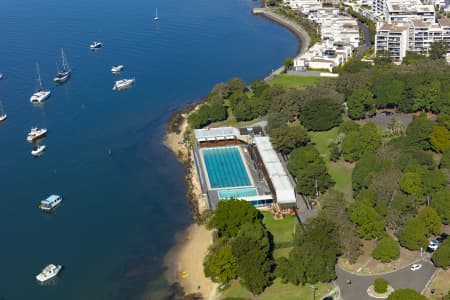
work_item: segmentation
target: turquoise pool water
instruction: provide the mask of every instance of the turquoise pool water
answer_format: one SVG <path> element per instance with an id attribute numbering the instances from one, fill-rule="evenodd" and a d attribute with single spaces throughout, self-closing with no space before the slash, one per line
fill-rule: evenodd
<path id="1" fill-rule="evenodd" d="M 220 147 L 214 148 L 203 149 L 202 152 L 208 175 L 211 188 L 237 187 L 242 186 L 250 186 L 251 182 L 247 172 L 238 147 Z"/>
<path id="2" fill-rule="evenodd" d="M 236 189 L 226 190 L 222 190 L 218 192 L 219 196 L 219 199 L 224 199 L 235 198 L 239 199 L 243 197 L 247 197 L 256 196 L 258 195 L 256 188 L 247 188 L 245 189 Z"/>

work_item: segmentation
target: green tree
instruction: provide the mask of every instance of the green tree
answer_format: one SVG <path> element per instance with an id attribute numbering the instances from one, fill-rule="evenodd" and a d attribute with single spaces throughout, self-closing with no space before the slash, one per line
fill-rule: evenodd
<path id="1" fill-rule="evenodd" d="M 237 235 L 242 225 L 246 223 L 255 223 L 260 215 L 258 210 L 250 203 L 244 200 L 231 199 L 226 201 L 219 201 L 215 212 L 213 216 L 210 221 L 209 225 L 217 229 L 220 236 L 229 237 L 233 237 Z"/>
<path id="2" fill-rule="evenodd" d="M 436 211 L 439 215 L 441 219 L 443 224 L 449 224 L 450 220 L 450 190 L 446 189 L 443 189 L 438 191 L 431 196 L 431 205 Z"/>
<path id="3" fill-rule="evenodd" d="M 443 40 L 439 40 L 432 43 L 431 44 L 429 54 L 430 58 L 434 60 L 444 58 L 445 54 L 447 53 L 448 47 L 447 43 Z"/>
<path id="4" fill-rule="evenodd" d="M 209 120 L 212 122 L 221 121 L 226 119 L 227 117 L 227 113 L 226 109 L 223 105 L 215 104 L 213 105 L 211 105 L 209 112 Z"/>
<path id="5" fill-rule="evenodd" d="M 287 166 L 289 172 L 297 178 L 296 191 L 305 195 L 312 196 L 316 194 L 316 187 L 319 192 L 325 192 L 333 183 L 333 182 L 328 172 L 324 161 L 315 147 L 311 145 L 295 149 L 291 154 Z"/>
<path id="6" fill-rule="evenodd" d="M 236 91 L 240 91 L 245 92 L 247 88 L 245 82 L 241 79 L 236 77 L 231 79 L 230 79 L 227 84 L 227 85 L 231 92 L 232 93 Z"/>
<path id="7" fill-rule="evenodd" d="M 400 249 L 399 245 L 395 239 L 389 236 L 385 236 L 379 240 L 375 249 L 373 250 L 372 255 L 374 258 L 384 263 L 386 263 L 390 262 L 399 258 L 400 254 Z"/>
<path id="8" fill-rule="evenodd" d="M 374 291 L 377 293 L 382 294 L 387 292 L 388 287 L 388 283 L 385 279 L 381 278 L 376 278 L 374 281 Z"/>
<path id="9" fill-rule="evenodd" d="M 354 263 L 362 253 L 360 240 L 358 235 L 356 226 L 350 222 L 350 218 L 347 205 L 347 202 L 344 197 L 343 193 L 331 189 L 321 197 L 321 209 L 320 216 L 324 217 L 328 220 L 334 223 L 337 229 L 337 235 L 343 258 L 347 259 L 350 263 Z"/>
<path id="10" fill-rule="evenodd" d="M 440 126 L 434 126 L 432 131 L 429 136 L 431 146 L 434 151 L 438 152 L 442 152 L 449 148 L 450 146 L 450 132 L 446 127 Z"/>
<path id="11" fill-rule="evenodd" d="M 350 207 L 350 217 L 352 222 L 357 225 L 357 231 L 360 237 L 366 239 L 381 238 L 385 233 L 385 223 L 383 218 L 376 212 L 374 208 L 366 205 L 362 203 L 357 202 Z"/>
<path id="12" fill-rule="evenodd" d="M 328 130 L 340 124 L 342 120 L 341 115 L 341 106 L 335 101 L 331 99 L 316 99 L 318 100 L 308 101 L 304 106 L 300 118 L 302 123 L 306 129 L 314 131 L 323 131 Z"/>
<path id="13" fill-rule="evenodd" d="M 427 119 L 425 115 L 421 115 L 417 117 L 414 117 L 412 121 L 407 128 L 406 132 L 407 142 L 407 146 L 413 148 L 417 148 L 425 150 L 430 150 L 429 136 L 432 131 L 435 123 Z"/>
<path id="14" fill-rule="evenodd" d="M 402 176 L 400 180 L 400 186 L 403 192 L 407 193 L 407 194 L 416 196 L 417 197 L 423 197 L 423 192 L 422 181 L 420 175 L 417 173 L 409 172 L 405 172 Z"/>
<path id="15" fill-rule="evenodd" d="M 265 90 L 270 88 L 270 86 L 267 82 L 263 80 L 257 79 L 258 80 L 253 80 L 250 85 L 251 90 L 253 91 L 253 95 L 257 97 L 260 97 L 263 93 Z"/>
<path id="16" fill-rule="evenodd" d="M 343 158 L 347 161 L 355 161 L 359 159 L 368 153 L 374 152 L 381 144 L 381 138 L 374 123 L 370 122 L 360 128 L 360 130 L 350 132 L 344 139 L 342 146 L 342 150 Z"/>
<path id="17" fill-rule="evenodd" d="M 375 108 L 374 101 L 372 97 L 372 93 L 366 89 L 359 88 L 354 90 L 352 94 L 348 97 L 347 103 L 348 107 L 348 114 L 351 119 L 360 119 L 364 118 L 368 115 L 373 115 L 375 112 Z"/>
<path id="18" fill-rule="evenodd" d="M 387 300 L 427 300 L 427 298 L 416 291 L 411 289 L 400 289 L 396 290 L 388 296 Z"/>
<path id="19" fill-rule="evenodd" d="M 381 51 L 377 51 L 376 56 L 374 60 L 375 65 L 384 65 L 391 64 L 393 61 L 389 51 L 383 50 Z"/>
<path id="20" fill-rule="evenodd" d="M 273 113 L 270 113 L 268 116 L 268 123 L 266 129 L 266 131 L 270 134 L 272 130 L 277 128 L 286 127 L 287 125 L 287 118 L 284 114 L 277 112 Z"/>
<path id="21" fill-rule="evenodd" d="M 418 250 L 421 248 L 426 249 L 428 241 L 427 243 L 426 235 L 427 233 L 422 222 L 416 219 L 410 219 L 406 224 L 403 230 L 398 234 L 399 241 L 402 246 L 410 250 Z"/>
<path id="22" fill-rule="evenodd" d="M 446 148 L 448 149 L 443 152 L 440 162 L 439 167 L 442 168 L 450 169 L 450 148 Z"/>
<path id="23" fill-rule="evenodd" d="M 284 62 L 284 66 L 285 70 L 284 70 L 285 72 L 289 69 L 294 65 L 294 62 L 292 58 L 291 57 L 287 57 Z"/>
<path id="24" fill-rule="evenodd" d="M 237 269 L 237 261 L 236 257 L 232 253 L 232 248 L 230 243 L 222 243 L 217 246 L 213 246 L 210 250 L 208 254 L 205 258 L 204 265 L 204 272 L 206 277 L 211 278 L 212 281 L 219 283 L 227 283 L 234 279 L 238 276 Z"/>
<path id="25" fill-rule="evenodd" d="M 350 120 L 345 120 L 339 127 L 339 132 L 344 134 L 348 134 L 351 132 L 360 130 L 360 128 L 359 124 L 355 122 Z"/>
<path id="26" fill-rule="evenodd" d="M 373 92 L 375 96 L 375 100 L 376 106 L 380 108 L 389 107 L 393 107 L 398 105 L 401 99 L 405 89 L 405 84 L 401 81 L 397 79 L 394 79 L 393 75 L 385 75 L 380 77 L 374 82 Z"/>
<path id="27" fill-rule="evenodd" d="M 446 240 L 441 243 L 441 244 L 434 253 L 432 257 L 432 260 L 435 265 L 435 266 L 439 267 L 446 268 L 450 266 L 450 239 L 446 239 Z"/>
<path id="28" fill-rule="evenodd" d="M 293 126 L 289 126 L 277 128 L 271 130 L 271 140 L 273 145 L 276 150 L 283 153 L 283 154 L 287 154 L 291 153 L 294 149 L 306 144 L 309 140 L 309 137 L 305 129 L 299 125 L 295 125 Z"/>
<path id="29" fill-rule="evenodd" d="M 328 282 L 336 278 L 335 267 L 337 256 L 340 251 L 336 233 L 336 226 L 324 217 L 317 217 L 310 223 L 306 225 L 303 240 L 300 245 L 295 247 L 289 254 L 289 261 L 291 265 L 291 271 L 288 277 L 290 282 L 297 284 L 324 282 Z"/>
<path id="30" fill-rule="evenodd" d="M 417 221 L 418 220 L 423 224 L 425 231 L 427 235 L 434 234 L 438 234 L 440 233 L 441 225 L 441 220 L 438 214 L 434 208 L 430 207 L 424 207 L 419 213 L 417 217 Z"/>
<path id="31" fill-rule="evenodd" d="M 257 222 L 258 223 L 247 223 L 242 226 L 240 231 L 232 243 L 232 252 L 237 260 L 237 270 L 242 283 L 245 286 L 254 294 L 259 294 L 263 292 L 265 288 L 271 283 L 271 271 L 273 263 L 270 253 L 270 246 L 267 232 L 261 223 Z"/>

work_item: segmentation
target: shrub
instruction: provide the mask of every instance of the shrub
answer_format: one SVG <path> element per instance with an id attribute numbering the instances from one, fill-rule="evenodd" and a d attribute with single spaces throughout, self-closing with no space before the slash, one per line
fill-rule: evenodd
<path id="1" fill-rule="evenodd" d="M 400 254 L 400 248 L 396 240 L 389 236 L 385 236 L 387 237 L 382 238 L 377 244 L 376 248 L 373 250 L 372 255 L 374 258 L 384 263 L 387 263 L 391 261 L 399 258 Z"/>
<path id="2" fill-rule="evenodd" d="M 385 279 L 381 278 L 376 278 L 374 282 L 374 291 L 377 293 L 382 294 L 386 292 L 387 292 L 388 284 L 388 283 Z"/>

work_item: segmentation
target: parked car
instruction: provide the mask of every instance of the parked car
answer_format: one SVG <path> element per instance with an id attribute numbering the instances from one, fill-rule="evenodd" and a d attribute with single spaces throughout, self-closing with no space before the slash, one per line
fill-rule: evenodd
<path id="1" fill-rule="evenodd" d="M 382 115 L 383 114 L 386 116 L 393 116 L 394 113 L 390 111 L 382 111 Z"/>
<path id="2" fill-rule="evenodd" d="M 412 266 L 411 264 L 410 270 L 415 271 L 416 271 L 422 268 L 422 265 L 420 264 L 413 264 Z"/>

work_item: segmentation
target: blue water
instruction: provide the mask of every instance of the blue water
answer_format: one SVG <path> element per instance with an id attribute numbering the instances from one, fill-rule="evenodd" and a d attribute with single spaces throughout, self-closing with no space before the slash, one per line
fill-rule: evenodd
<path id="1" fill-rule="evenodd" d="M 0 299 L 13 300 L 89 300 L 142 299 L 147 290 L 152 295 L 145 299 L 161 299 L 167 286 L 163 276 L 163 257 L 175 243 L 174 235 L 192 223 L 189 207 L 184 198 L 183 167 L 161 143 L 166 121 L 173 110 L 207 94 L 214 83 L 239 76 L 248 81 L 263 76 L 281 64 L 286 56 L 292 56 L 297 50 L 297 42 L 290 32 L 260 17 L 251 16 L 250 9 L 258 3 L 243 0 L 209 1 L 115 0 L 0 0 L 0 71 L 6 76 L 0 83 L 0 93 L 8 118 L 0 127 Z M 25 139 L 30 127 L 35 125 L 49 128 L 48 136 L 42 141 L 48 148 L 43 156 L 35 158 L 30 155 L 31 146 Z M 41 107 L 30 105 L 29 100 L 35 86 L 35 62 L 40 64 L 42 77 L 46 86 L 53 90 L 50 99 Z M 33 277 L 48 263 L 63 264 L 64 269 L 59 279 L 51 286 L 39 286 Z M 73 70 L 72 78 L 63 86 L 55 87 L 52 82 L 62 46 Z M 39 201 L 53 193 L 64 196 L 64 204 L 53 214 L 44 214 L 37 207 Z M 134 88 L 118 93 L 112 91 L 113 81 L 125 77 L 136 77 Z M 113 76 L 110 71 L 112 64 L 125 64 L 125 69 L 121 76 Z M 89 51 L 91 40 L 103 41 L 104 48 L 96 52 Z M 156 6 L 160 19 L 159 23 L 152 20 Z"/>
<path id="2" fill-rule="evenodd" d="M 250 186 L 251 182 L 238 147 L 236 146 L 232 146 L 230 147 L 222 147 L 202 149 L 202 153 L 208 175 L 210 186 L 212 188 L 237 187 L 242 186 Z"/>
<path id="3" fill-rule="evenodd" d="M 245 189 L 238 189 L 222 190 L 218 192 L 220 200 L 221 199 L 225 199 L 234 198 L 239 199 L 243 197 L 247 197 L 256 196 L 258 195 L 256 188 L 249 188 Z"/>

